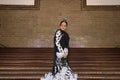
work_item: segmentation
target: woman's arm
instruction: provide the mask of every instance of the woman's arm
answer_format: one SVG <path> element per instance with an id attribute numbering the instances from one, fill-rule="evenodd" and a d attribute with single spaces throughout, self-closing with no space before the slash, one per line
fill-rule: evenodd
<path id="1" fill-rule="evenodd" d="M 62 35 L 61 30 L 57 30 L 55 34 L 55 44 L 57 49 L 57 53 L 56 54 L 58 58 L 62 58 L 64 54 L 64 51 L 60 43 L 60 41 L 62 37 Z"/>

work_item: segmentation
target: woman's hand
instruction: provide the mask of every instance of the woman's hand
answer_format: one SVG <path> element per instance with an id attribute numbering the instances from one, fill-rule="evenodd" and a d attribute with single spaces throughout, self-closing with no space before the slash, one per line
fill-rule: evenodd
<path id="1" fill-rule="evenodd" d="M 63 58 L 67 58 L 67 54 L 65 53 L 64 52 Z"/>

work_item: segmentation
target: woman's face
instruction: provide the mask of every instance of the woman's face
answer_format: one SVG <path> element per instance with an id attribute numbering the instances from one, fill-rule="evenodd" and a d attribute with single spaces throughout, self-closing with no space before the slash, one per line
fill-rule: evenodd
<path id="1" fill-rule="evenodd" d="M 60 24 L 60 29 L 65 31 L 67 28 L 67 24 L 64 22 L 62 22 L 61 26 Z"/>

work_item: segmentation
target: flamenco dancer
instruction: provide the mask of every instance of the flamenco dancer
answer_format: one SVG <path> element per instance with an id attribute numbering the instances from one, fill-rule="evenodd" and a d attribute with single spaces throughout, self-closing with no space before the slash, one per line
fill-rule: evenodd
<path id="1" fill-rule="evenodd" d="M 40 79 L 41 80 L 77 80 L 77 74 L 74 74 L 70 66 L 69 67 L 69 62 L 68 58 L 69 54 L 69 38 L 70 40 L 68 33 L 67 34 L 66 30 L 68 26 L 68 23 L 66 18 L 64 18 L 60 23 L 60 29 L 57 29 L 54 36 L 54 55 L 53 68 L 52 72 L 46 73 L 45 76 Z"/>

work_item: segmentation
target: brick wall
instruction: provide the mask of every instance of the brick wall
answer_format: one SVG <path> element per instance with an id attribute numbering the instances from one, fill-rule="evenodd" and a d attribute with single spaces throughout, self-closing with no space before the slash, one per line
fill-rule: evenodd
<path id="1" fill-rule="evenodd" d="M 96 47 L 94 48 L 101 47 L 120 47 L 120 11 L 82 11 L 81 8 L 81 0 L 41 0 L 40 3 L 40 10 L 0 10 L 0 43 L 3 44 L 8 47 L 53 47 L 53 38 L 55 30 L 59 28 L 59 23 L 62 19 L 64 17 L 68 18 L 69 25 L 67 30 L 70 36 L 70 47 Z"/>

